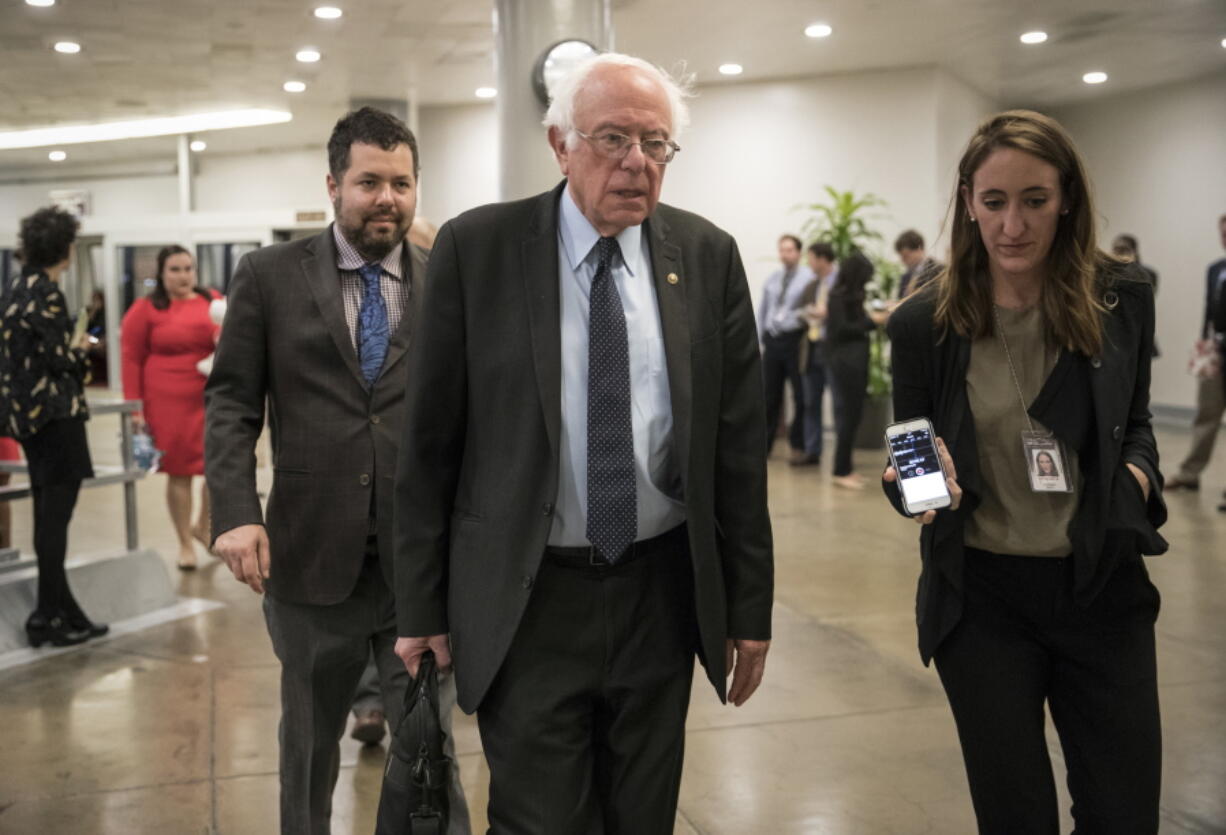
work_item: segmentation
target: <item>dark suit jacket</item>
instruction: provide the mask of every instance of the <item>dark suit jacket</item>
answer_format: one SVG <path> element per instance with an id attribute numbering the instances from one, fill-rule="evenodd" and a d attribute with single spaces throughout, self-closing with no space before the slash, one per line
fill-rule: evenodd
<path id="1" fill-rule="evenodd" d="M 213 537 L 243 524 L 266 524 L 271 550 L 271 576 L 266 585 L 269 594 L 293 602 L 330 605 L 348 597 L 361 569 L 372 509 L 377 521 L 379 553 L 390 586 L 392 543 L 392 493 L 397 450 L 403 434 L 408 345 L 421 302 L 426 252 L 407 244 L 405 276 L 411 283 L 411 300 L 391 341 L 382 373 L 370 389 L 365 383 L 344 317 L 332 227 L 317 236 L 261 249 L 243 256 L 233 276 L 226 317 L 206 391 L 206 475 L 210 489 Z M 253 447 L 263 427 L 267 399 L 274 475 L 265 519 L 256 490 Z"/>
<path id="2" fill-rule="evenodd" d="M 1222 291 L 1215 295 L 1215 289 L 1219 272 L 1226 268 L 1226 257 L 1210 264 L 1207 271 L 1206 280 L 1206 299 L 1204 317 L 1201 335 L 1201 339 L 1210 339 L 1214 331 L 1221 332 L 1226 332 L 1226 282 L 1224 282 Z"/>
<path id="3" fill-rule="evenodd" d="M 475 711 L 502 663 L 527 604 L 549 532 L 558 489 L 561 357 L 557 207 L 563 185 L 527 200 L 475 208 L 444 225 L 432 251 L 427 292 L 411 365 L 407 423 L 397 482 L 396 598 L 400 636 L 451 633 L 460 706 Z M 646 225 L 664 339 L 674 421 L 673 441 L 682 477 L 692 557 L 701 655 L 712 683 L 723 698 L 725 638 L 768 639 L 773 593 L 772 545 L 766 502 L 763 389 L 755 321 L 742 264 L 733 238 L 699 217 L 661 204 Z"/>
<path id="4" fill-rule="evenodd" d="M 833 369 L 849 367 L 855 369 L 867 366 L 869 351 L 869 335 L 876 327 L 864 309 L 864 297 L 844 292 L 837 284 L 828 295 L 827 308 L 826 334 L 824 339 L 826 364 Z"/>
<path id="5" fill-rule="evenodd" d="M 1105 306 L 1112 308 L 1103 314 L 1104 351 L 1093 359 L 1064 351 L 1051 376 L 1055 386 L 1042 392 L 1028 411 L 1080 456 L 1085 489 L 1069 530 L 1073 551 L 1076 598 L 1084 605 L 1096 596 L 1121 561 L 1164 552 L 1168 546 L 1156 530 L 1167 519 L 1149 406 L 1150 365 L 1154 330 L 1154 291 L 1134 267 L 1128 267 L 1099 278 Z M 958 511 L 940 511 L 932 524 L 923 527 L 920 537 L 922 565 L 916 608 L 921 656 L 926 664 L 962 614 L 963 525 L 978 505 L 982 489 L 974 425 L 966 390 L 971 342 L 950 332 L 942 341 L 934 325 L 935 285 L 929 285 L 908 298 L 891 316 L 887 328 L 891 338 L 895 421 L 928 416 L 952 455 L 964 497 Z M 1148 502 L 1125 463 L 1133 463 L 1146 474 L 1152 487 Z M 889 499 L 902 512 L 897 484 L 883 484 Z"/>

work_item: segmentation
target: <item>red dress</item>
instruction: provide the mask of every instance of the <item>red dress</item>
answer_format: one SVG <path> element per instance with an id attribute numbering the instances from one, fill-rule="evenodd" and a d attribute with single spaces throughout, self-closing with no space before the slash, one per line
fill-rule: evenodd
<path id="1" fill-rule="evenodd" d="M 218 328 L 209 317 L 210 300 L 195 292 L 190 298 L 170 301 L 167 309 L 158 311 L 147 297 L 137 300 L 123 318 L 121 329 L 123 386 L 126 399 L 143 399 L 143 413 L 156 447 L 164 452 L 159 470 L 170 475 L 203 475 L 204 405 L 205 376 L 196 368 L 198 362 L 214 352 Z"/>
<path id="2" fill-rule="evenodd" d="M 21 449 L 19 444 L 16 440 L 6 437 L 0 437 L 0 461 L 21 461 Z"/>

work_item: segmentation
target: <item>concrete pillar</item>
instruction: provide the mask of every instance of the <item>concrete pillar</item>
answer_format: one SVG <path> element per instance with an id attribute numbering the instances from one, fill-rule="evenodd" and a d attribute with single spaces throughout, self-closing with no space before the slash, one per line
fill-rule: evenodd
<path id="1" fill-rule="evenodd" d="M 541 122 L 545 109 L 534 94 L 531 77 L 536 60 L 545 49 L 561 40 L 578 39 L 588 41 L 603 51 L 612 49 L 613 37 L 610 0 L 495 0 L 497 106 L 500 135 L 500 200 L 510 200 L 525 197 L 548 189 L 557 183 L 561 176 L 549 150 Z"/>

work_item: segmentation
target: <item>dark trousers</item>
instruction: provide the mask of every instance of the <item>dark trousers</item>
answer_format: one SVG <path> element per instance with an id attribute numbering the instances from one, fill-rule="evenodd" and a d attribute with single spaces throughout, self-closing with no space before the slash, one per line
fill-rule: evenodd
<path id="1" fill-rule="evenodd" d="M 264 611 L 274 650 L 281 664 L 280 781 L 281 832 L 285 835 L 329 835 L 332 797 L 340 766 L 339 742 L 361 677 L 372 655 L 379 674 L 384 713 L 392 730 L 399 724 L 409 677 L 394 649 L 396 634 L 393 593 L 388 587 L 371 543 L 368 547 L 363 569 L 350 596 L 340 603 L 327 606 L 291 603 L 265 594 Z M 454 679 L 449 675 L 440 682 L 441 719 L 448 738 L 448 754 L 454 759 L 450 717 L 455 700 Z M 453 769 L 452 825 L 448 832 L 467 832 L 467 811 L 459 785 L 458 769 Z"/>
<path id="2" fill-rule="evenodd" d="M 792 450 L 804 450 L 804 424 L 805 406 L 803 384 L 799 369 L 800 340 L 805 336 L 803 330 L 776 336 L 765 334 L 763 357 L 763 373 L 766 408 L 767 434 L 767 452 L 772 448 L 778 428 L 782 407 L 785 382 L 791 386 L 794 410 L 788 436 Z"/>
<path id="3" fill-rule="evenodd" d="M 803 375 L 804 411 L 804 450 L 807 454 L 820 458 L 824 447 L 822 401 L 827 382 L 827 372 L 824 359 L 822 342 L 808 343 L 808 361 Z"/>
<path id="4" fill-rule="evenodd" d="M 835 477 L 848 475 L 853 471 L 852 458 L 855 438 L 860 422 L 867 393 L 868 357 L 868 347 L 866 343 L 843 346 L 832 353 L 828 368 L 830 377 L 836 436 L 836 452 L 833 470 Z"/>
<path id="5" fill-rule="evenodd" d="M 1076 835 L 1150 835 L 1157 832 L 1162 754 L 1153 627 L 1160 601 L 1140 557 L 1122 563 L 1098 597 L 1085 609 L 1073 602 L 1073 559 L 1002 556 L 969 549 L 966 558 L 963 618 L 934 656 L 956 722 L 980 833 L 995 835 L 1055 835 L 1059 832 L 1056 788 L 1044 736 L 1045 702 L 1049 709 L 1064 753 Z"/>
<path id="6" fill-rule="evenodd" d="M 662 835 L 673 831 L 683 760 L 684 735 L 697 637 L 689 556 L 682 537 L 678 547 L 606 569 L 544 558 L 526 611 L 499 674 L 477 711 L 482 742 L 491 774 L 489 808 L 490 831 L 496 835 Z"/>
<path id="7" fill-rule="evenodd" d="M 65 567 L 69 524 L 71 520 L 81 485 L 80 480 L 32 487 L 34 518 L 34 534 L 33 541 L 38 566 L 37 613 L 49 618 L 61 613 L 73 617 L 80 617 L 82 612 L 69 587 Z"/>

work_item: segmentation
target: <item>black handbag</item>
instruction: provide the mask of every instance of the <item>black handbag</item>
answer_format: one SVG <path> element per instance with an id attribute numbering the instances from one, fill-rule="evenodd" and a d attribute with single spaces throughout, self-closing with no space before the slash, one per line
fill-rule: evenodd
<path id="1" fill-rule="evenodd" d="M 433 653 L 428 651 L 422 657 L 417 675 L 410 684 L 405 696 L 404 713 L 392 739 L 384 776 L 378 811 L 376 835 L 446 835 L 449 817 L 448 788 L 452 772 L 452 761 L 444 753 L 444 735 L 440 719 L 438 671 Z"/>

